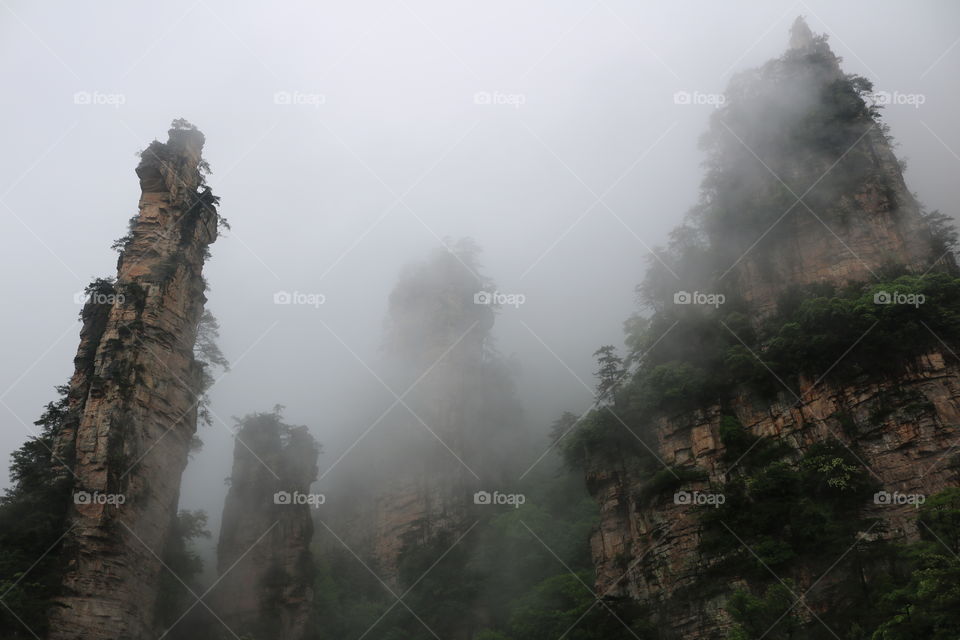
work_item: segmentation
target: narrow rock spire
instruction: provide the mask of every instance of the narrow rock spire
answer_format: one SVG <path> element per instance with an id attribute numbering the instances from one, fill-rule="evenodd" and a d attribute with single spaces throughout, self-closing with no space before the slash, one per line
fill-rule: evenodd
<path id="1" fill-rule="evenodd" d="M 794 49 L 803 49 L 809 47 L 812 43 L 814 38 L 813 33 L 807 24 L 803 16 L 798 16 L 793 23 L 790 30 L 789 48 Z"/>
<path id="2" fill-rule="evenodd" d="M 131 221 L 130 234 L 123 240 L 116 281 L 101 280 L 82 311 L 81 339 L 69 392 L 70 416 L 53 445 L 64 475 L 73 479 L 73 496 L 64 543 L 64 587 L 50 615 L 50 640 L 152 640 L 159 636 L 154 627 L 154 613 L 162 568 L 161 557 L 178 504 L 181 478 L 197 423 L 197 398 L 203 371 L 192 352 L 205 301 L 202 270 L 208 247 L 218 236 L 217 200 L 203 184 L 201 153 L 205 137 L 188 122 L 175 120 L 166 143 L 155 141 L 143 152 L 137 171 L 142 192 L 137 215 Z"/>

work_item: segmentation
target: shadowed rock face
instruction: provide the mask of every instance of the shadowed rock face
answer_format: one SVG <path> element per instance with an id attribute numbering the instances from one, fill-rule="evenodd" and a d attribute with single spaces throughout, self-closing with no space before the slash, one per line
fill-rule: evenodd
<path id="1" fill-rule="evenodd" d="M 952 467 L 949 454 L 956 440 L 955 425 L 960 424 L 960 369 L 938 352 L 920 357 L 914 370 L 897 380 L 837 388 L 806 383 L 799 390 L 804 402 L 800 407 L 790 401 L 760 407 L 741 397 L 724 411 L 733 413 L 752 434 L 771 437 L 801 451 L 815 444 L 835 437 L 858 447 L 863 463 L 879 477 L 872 478 L 891 491 L 929 496 L 957 484 L 957 469 Z M 630 597 L 650 604 L 663 615 L 662 625 L 679 638 L 724 638 L 729 622 L 721 608 L 723 597 L 702 597 L 688 595 L 704 582 L 709 565 L 699 551 L 701 529 L 700 510 L 674 503 L 672 491 L 651 502 L 643 494 L 651 475 L 624 467 L 594 466 L 587 474 L 588 488 L 601 507 L 601 520 L 591 539 L 592 558 L 597 569 L 597 591 L 610 597 Z M 720 408 L 679 420 L 657 421 L 658 453 L 667 465 L 694 465 L 709 474 L 706 480 L 690 485 L 690 490 L 710 491 L 710 483 L 724 482 L 730 464 L 719 436 Z M 883 519 L 886 537 L 916 539 L 916 508 L 911 505 L 870 505 L 865 505 L 863 517 Z M 856 438 L 846 437 L 841 419 L 845 414 L 862 427 Z M 808 597 L 812 601 L 829 593 L 830 575 Z M 881 423 L 870 419 L 881 409 L 889 414 Z"/>
<path id="2" fill-rule="evenodd" d="M 941 257 L 935 255 L 916 199 L 907 187 L 883 125 L 869 106 L 870 98 L 863 100 L 844 86 L 848 78 L 824 38 L 814 36 L 800 18 L 791 31 L 791 46 L 785 54 L 757 69 L 746 71 L 731 80 L 725 105 L 714 114 L 706 144 L 713 169 L 708 172 L 705 194 L 717 222 L 707 225 L 707 236 L 724 259 L 719 286 L 729 285 L 748 302 L 757 318 L 773 314 L 777 298 L 791 286 L 824 283 L 842 284 L 872 280 L 885 268 L 895 265 L 920 274 Z"/>
<path id="3" fill-rule="evenodd" d="M 142 191 L 138 213 L 131 221 L 131 232 L 119 259 L 116 283 L 98 282 L 82 313 L 83 326 L 69 393 L 70 418 L 56 438 L 54 450 L 64 473 L 73 479 L 75 496 L 65 538 L 63 592 L 51 614 L 51 639 L 146 639 L 158 636 L 152 621 L 162 567 L 160 559 L 177 506 L 181 478 L 197 423 L 197 400 L 203 367 L 194 359 L 193 347 L 205 300 L 202 270 L 208 247 L 219 233 L 216 200 L 204 186 L 199 168 L 204 138 L 200 131 L 175 124 L 166 143 L 154 142 L 144 151 L 137 171 Z"/>
<path id="4" fill-rule="evenodd" d="M 768 202 L 777 222 L 762 237 L 718 224 L 706 230 L 714 246 L 729 253 L 730 274 L 754 321 L 775 313 L 777 298 L 795 284 L 868 282 L 890 265 L 918 274 L 938 266 L 953 267 L 952 257 L 932 255 L 930 238 L 918 204 L 905 185 L 901 169 L 880 126 L 869 114 L 852 118 L 845 134 L 857 143 L 836 150 L 857 164 L 846 170 L 847 181 L 829 171 L 845 171 L 842 161 L 809 147 L 783 147 L 782 132 L 807 125 L 800 118 L 808 108 L 842 76 L 838 61 L 822 38 L 814 37 L 802 21 L 797 21 L 788 53 L 747 77 L 756 84 L 733 85 L 731 96 L 748 104 L 719 114 L 723 139 L 713 151 L 736 157 L 709 178 L 714 180 L 709 196 L 729 210 L 762 208 Z M 706 491 L 727 481 L 731 465 L 720 437 L 721 413 L 735 417 L 751 435 L 771 438 L 800 452 L 833 438 L 857 449 L 876 482 L 892 491 L 930 495 L 957 484 L 957 471 L 948 461 L 960 416 L 960 369 L 945 350 L 916 354 L 916 361 L 898 380 L 864 381 L 843 387 L 800 380 L 799 402 L 783 393 L 779 402 L 764 403 L 747 396 L 728 398 L 726 405 L 655 420 L 656 452 L 665 465 L 703 469 L 707 478 L 689 484 L 690 490 Z M 727 595 L 746 582 L 735 576 L 710 574 L 712 560 L 701 553 L 701 512 L 674 502 L 672 492 L 650 499 L 651 471 L 626 458 L 617 463 L 597 458 L 587 461 L 587 487 L 601 509 L 600 523 L 590 539 L 600 596 L 633 598 L 652 607 L 665 638 L 724 638 L 732 623 L 724 608 Z M 910 540 L 917 538 L 915 506 L 868 504 L 861 515 L 884 523 L 871 535 Z M 832 579 L 827 577 L 807 599 L 829 608 Z M 820 572 L 799 578 L 799 594 L 813 586 Z M 797 198 L 776 198 L 787 187 L 807 202 L 791 205 Z M 857 425 L 854 434 L 845 429 L 844 419 Z"/>
<path id="5" fill-rule="evenodd" d="M 485 344 L 495 320 L 492 307 L 475 303 L 474 294 L 484 287 L 476 276 L 475 249 L 468 243 L 452 252 L 437 253 L 424 263 L 406 268 L 390 297 L 385 345 L 387 372 L 384 379 L 403 400 L 385 415 L 376 435 L 358 445 L 356 454 L 344 461 L 348 473 L 365 475 L 359 483 L 370 488 L 353 523 L 365 533 L 344 532 L 346 543 L 369 556 L 380 578 L 392 585 L 399 586 L 401 554 L 432 541 L 444 531 L 460 535 L 469 525 L 469 504 L 482 476 L 494 467 L 479 457 L 484 445 L 475 441 L 480 434 Z M 335 513 L 341 518 L 346 510 L 338 503 Z M 334 528 L 344 529 L 343 523 L 334 522 Z"/>
<path id="6" fill-rule="evenodd" d="M 218 569 L 220 579 L 213 592 L 213 600 L 223 622 L 237 634 L 264 640 L 301 640 L 307 635 L 314 575 L 310 548 L 313 532 L 311 503 L 304 501 L 317 474 L 318 446 L 305 427 L 291 427 L 281 424 L 277 413 L 248 416 L 237 434 L 230 488 L 224 507 L 218 550 Z"/>
<path id="7" fill-rule="evenodd" d="M 379 375 L 399 399 L 370 412 L 369 417 L 357 422 L 356 441 L 321 477 L 331 496 L 318 518 L 318 546 L 333 553 L 343 553 L 345 548 L 361 557 L 377 577 L 399 594 L 421 576 L 408 574 L 406 560 L 425 547 L 466 536 L 477 516 L 474 495 L 478 489 L 503 490 L 522 472 L 511 467 L 513 453 L 523 450 L 520 410 L 509 368 L 490 348 L 490 333 L 495 321 L 495 308 L 476 299 L 477 292 L 494 290 L 476 275 L 478 247 L 463 239 L 449 251 L 440 251 L 404 269 L 390 297 Z"/>

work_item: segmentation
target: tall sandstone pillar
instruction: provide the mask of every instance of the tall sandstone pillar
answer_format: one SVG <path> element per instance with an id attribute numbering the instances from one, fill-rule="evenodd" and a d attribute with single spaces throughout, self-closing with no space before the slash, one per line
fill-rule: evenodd
<path id="1" fill-rule="evenodd" d="M 313 534 L 312 508 L 319 507 L 319 496 L 309 493 L 312 482 L 317 478 L 319 446 L 305 427 L 291 427 L 280 422 L 280 414 L 276 412 L 248 416 L 237 433 L 230 487 L 225 503 L 217 552 L 219 580 L 211 597 L 221 621 L 236 633 L 258 640 L 305 640 L 308 636 L 314 577 L 310 546 Z"/>
<path id="2" fill-rule="evenodd" d="M 101 496 L 72 501 L 64 544 L 65 573 L 62 592 L 51 613 L 50 640 L 151 640 L 158 637 L 153 620 L 162 566 L 160 559 L 178 503 L 181 478 L 197 423 L 197 401 L 203 368 L 194 358 L 193 347 L 205 300 L 201 269 L 218 232 L 217 200 L 203 184 L 201 153 L 205 136 L 183 121 L 176 121 L 166 143 L 155 141 L 144 151 L 137 170 L 142 194 L 118 263 L 116 282 L 99 281 L 83 310 L 81 338 L 69 391 L 70 417 L 55 441 L 55 453 L 74 483 L 74 496 Z"/>

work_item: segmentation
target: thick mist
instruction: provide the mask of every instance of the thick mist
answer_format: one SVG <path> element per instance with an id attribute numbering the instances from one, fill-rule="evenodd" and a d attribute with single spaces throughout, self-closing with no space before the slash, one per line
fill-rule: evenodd
<path id="1" fill-rule="evenodd" d="M 232 228 L 214 244 L 207 272 L 209 308 L 220 320 L 220 345 L 231 366 L 210 389 L 212 425 L 199 431 L 204 442 L 184 475 L 181 506 L 206 510 L 216 533 L 232 461 L 234 417 L 284 405 L 286 422 L 306 425 L 323 447 L 318 469 L 333 495 L 341 486 L 336 477 L 353 451 L 373 451 L 390 443 L 380 428 L 357 440 L 431 359 L 390 370 L 391 296 L 410 269 L 468 237 L 479 246 L 475 265 L 450 264 L 508 299 L 489 320 L 489 341 L 514 379 L 524 427 L 536 439 L 564 409 L 580 414 L 593 402 L 593 353 L 600 344 L 622 344 L 622 321 L 638 309 L 635 290 L 653 253 L 696 202 L 704 155 L 696 146 L 732 74 L 780 54 L 791 20 L 803 13 L 814 31 L 827 33 L 847 72 L 861 74 L 886 96 L 885 119 L 909 164 L 905 179 L 929 209 L 957 214 L 960 129 L 956 119 L 959 8 L 952 3 L 841 5 L 826 2 L 696 3 L 673 7 L 625 3 L 498 3 L 374 2 L 347 6 L 305 3 L 243 5 L 204 1 L 111 6 L 105 15 L 76 4 L 3 3 L 0 30 L 4 154 L 0 155 L 0 254 L 6 266 L 6 312 L 0 319 L 5 359 L 0 388 L 5 423 L 0 449 L 3 460 L 31 434 L 32 423 L 70 373 L 79 326 L 75 293 L 115 267 L 109 244 L 124 233 L 138 196 L 134 157 L 176 117 L 185 117 L 206 133 L 211 185 Z M 421 427 L 400 407 L 393 408 L 405 428 Z"/>

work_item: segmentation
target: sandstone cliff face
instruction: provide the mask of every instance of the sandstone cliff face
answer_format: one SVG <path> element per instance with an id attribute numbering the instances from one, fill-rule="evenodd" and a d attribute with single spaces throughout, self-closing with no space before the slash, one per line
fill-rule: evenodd
<path id="1" fill-rule="evenodd" d="M 918 274 L 940 266 L 953 267 L 953 257 L 932 255 L 930 234 L 922 218 L 920 206 L 905 185 L 901 169 L 877 121 L 860 113 L 851 119 L 857 164 L 848 181 L 824 179 L 821 191 L 810 189 L 811 211 L 798 202 L 779 222 L 781 229 L 745 234 L 718 224 L 708 232 L 714 247 L 724 245 L 738 261 L 731 269 L 736 292 L 746 302 L 750 320 L 759 324 L 775 312 L 778 297 L 797 284 L 870 282 L 891 265 Z M 799 454 L 812 445 L 835 439 L 857 449 L 873 481 L 886 491 L 932 495 L 960 481 L 952 450 L 960 417 L 960 367 L 947 349 L 917 354 L 914 363 L 896 380 L 863 378 L 845 387 L 800 378 L 799 399 L 784 392 L 772 404 L 744 395 L 726 399 L 723 413 L 734 415 L 750 434 L 785 444 Z M 712 559 L 701 553 L 701 514 L 708 507 L 674 503 L 673 491 L 653 499 L 644 491 L 653 473 L 634 459 L 624 458 L 618 463 L 587 457 L 587 488 L 600 505 L 601 521 L 590 542 L 597 573 L 596 591 L 602 596 L 631 598 L 652 606 L 665 638 L 724 638 L 732 623 L 724 608 L 725 598 L 744 581 L 735 575 L 705 590 Z M 762 110 L 738 121 L 742 129 L 720 151 L 740 157 L 715 175 L 714 200 L 762 209 L 766 202 L 784 203 L 769 194 L 781 190 L 780 176 L 800 197 L 839 161 L 807 148 L 787 148 L 779 161 L 763 167 L 748 145 L 773 156 L 783 141 L 783 129 L 808 127 L 802 119 L 778 121 Z M 658 456 L 669 466 L 703 469 L 709 478 L 684 485 L 686 489 L 706 491 L 729 480 L 730 468 L 719 434 L 721 408 L 716 406 L 655 419 L 653 428 Z M 832 91 L 833 81 L 842 77 L 838 62 L 823 39 L 818 39 L 798 20 L 787 56 L 765 66 L 758 74 L 761 84 L 785 73 L 806 91 Z M 859 515 L 883 522 L 870 536 L 916 540 L 916 508 L 911 505 L 869 505 Z M 819 585 L 821 606 L 829 600 L 830 578 Z M 819 573 L 799 579 L 800 594 L 819 578 Z M 813 84 L 803 78 L 807 64 L 819 65 Z M 778 125 L 764 132 L 764 118 L 772 118 Z M 787 208 L 770 207 L 777 216 Z M 759 132 L 750 138 L 751 122 Z"/>
<path id="2" fill-rule="evenodd" d="M 839 196 L 831 209 L 810 210 L 798 203 L 779 224 L 784 226 L 783 239 L 777 239 L 771 260 L 758 258 L 759 251 L 749 250 L 749 243 L 741 246 L 746 255 L 735 270 L 739 292 L 760 318 L 775 312 L 777 298 L 790 286 L 823 283 L 845 284 L 872 280 L 885 267 L 902 264 L 909 272 L 923 273 L 938 256 L 931 256 L 930 244 L 921 221 L 919 204 L 907 188 L 889 144 L 877 129 L 872 129 L 857 145 L 873 158 L 882 181 L 865 184 L 856 192 Z"/>
<path id="3" fill-rule="evenodd" d="M 226 625 L 236 633 L 262 640 L 302 640 L 307 634 L 312 596 L 313 569 L 310 548 L 313 526 L 309 496 L 311 483 L 316 479 L 318 446 L 304 427 L 288 427 L 280 423 L 277 414 L 258 414 L 247 419 L 237 435 L 230 489 L 225 503 L 218 547 L 218 571 L 221 577 L 213 593 L 215 608 Z"/>
<path id="4" fill-rule="evenodd" d="M 776 438 L 799 450 L 834 437 L 859 448 L 864 462 L 885 491 L 932 495 L 959 482 L 958 468 L 951 455 L 960 421 L 960 367 L 937 352 L 920 357 L 914 369 L 897 381 L 869 382 L 843 388 L 811 387 L 809 380 L 800 388 L 801 404 L 785 394 L 782 402 L 760 406 L 741 396 L 732 407 L 738 419 L 754 434 Z M 703 600 L 683 595 L 686 587 L 694 587 L 703 579 L 706 562 L 699 552 L 701 511 L 707 507 L 674 504 L 672 492 L 651 502 L 643 497 L 643 486 L 650 476 L 631 469 L 627 463 L 617 468 L 595 468 L 587 474 L 588 488 L 601 507 L 601 522 L 590 542 L 597 573 L 597 592 L 612 597 L 630 597 L 649 603 L 666 614 L 663 626 L 680 638 L 722 638 L 728 625 L 721 598 Z M 718 434 L 720 411 L 715 409 L 682 419 L 658 421 L 659 453 L 667 465 L 695 465 L 709 473 L 709 480 L 689 485 L 690 490 L 708 491 L 709 482 L 724 482 L 729 464 L 721 460 L 724 450 Z M 869 504 L 862 515 L 883 520 L 886 524 L 885 537 L 915 539 L 915 506 Z M 860 427 L 855 437 L 849 436 L 841 421 L 847 415 Z M 881 422 L 875 416 L 887 414 Z"/>
<path id="5" fill-rule="evenodd" d="M 372 554 L 382 578 L 390 584 L 398 585 L 400 556 L 406 547 L 424 544 L 444 530 L 460 532 L 468 525 L 468 501 L 472 498 L 473 479 L 465 469 L 457 469 L 446 459 L 452 455 L 434 448 L 435 455 L 426 456 L 417 462 L 417 468 L 396 469 L 396 474 L 382 493 L 375 497 L 372 516 L 373 526 Z"/>
<path id="6" fill-rule="evenodd" d="M 462 244 L 453 252 L 438 252 L 424 263 L 412 265 L 404 272 L 390 297 L 382 366 L 384 380 L 401 399 L 383 415 L 369 417 L 373 425 L 361 424 L 361 429 L 371 429 L 344 458 L 342 465 L 332 472 L 331 501 L 322 517 L 350 548 L 365 557 L 380 578 L 393 587 L 399 587 L 402 550 L 428 543 L 444 530 L 458 534 L 469 526 L 468 513 L 474 492 L 492 467 L 484 457 L 492 443 L 477 442 L 478 433 L 491 433 L 483 427 L 483 396 L 489 363 L 485 362 L 485 345 L 494 322 L 493 306 L 475 303 L 474 294 L 484 288 L 475 276 L 474 247 Z M 331 538 L 326 543 L 340 548 L 340 542 Z"/>
<path id="7" fill-rule="evenodd" d="M 143 154 L 137 170 L 142 192 L 138 213 L 131 222 L 131 234 L 119 259 L 116 283 L 99 283 L 82 311 L 83 327 L 69 393 L 70 419 L 55 441 L 55 452 L 74 481 L 75 502 L 69 515 L 69 530 L 65 537 L 63 594 L 51 614 L 51 639 L 154 639 L 153 617 L 162 551 L 179 498 L 180 481 L 196 426 L 201 367 L 194 359 L 193 346 L 205 299 L 201 271 L 209 246 L 219 233 L 215 199 L 204 186 L 199 169 L 204 136 L 194 129 L 174 126 L 166 143 L 154 142 Z"/>
<path id="8" fill-rule="evenodd" d="M 400 587 L 400 562 L 403 551 L 429 542 L 441 531 L 461 532 L 469 523 L 468 511 L 479 482 L 465 465 L 477 466 L 463 433 L 471 423 L 460 404 L 465 400 L 463 390 L 454 388 L 463 382 L 463 365 L 454 354 L 452 362 L 439 364 L 403 400 L 424 421 L 422 425 L 405 407 L 397 406 L 375 428 L 342 462 L 343 467 L 334 470 L 336 484 L 329 486 L 330 500 L 319 516 L 354 551 L 364 557 L 379 577 L 393 588 Z M 342 549 L 340 541 L 324 536 L 324 543 L 334 549 Z"/>
<path id="9" fill-rule="evenodd" d="M 712 193 L 721 208 L 767 210 L 766 217 L 758 227 L 743 218 L 711 230 L 715 246 L 728 245 L 731 273 L 721 278 L 722 285 L 728 277 L 758 319 L 774 312 L 777 298 L 791 286 L 824 283 L 842 284 L 872 280 L 883 268 L 895 265 L 920 274 L 941 256 L 932 255 L 930 237 L 921 218 L 921 206 L 907 187 L 883 125 L 869 107 L 870 95 L 861 106 L 860 99 L 839 89 L 847 78 L 825 39 L 815 37 L 800 18 L 791 31 L 790 49 L 782 56 L 732 82 L 726 107 L 714 114 L 713 152 L 725 166 Z M 746 233 L 736 228 L 746 221 Z"/>

